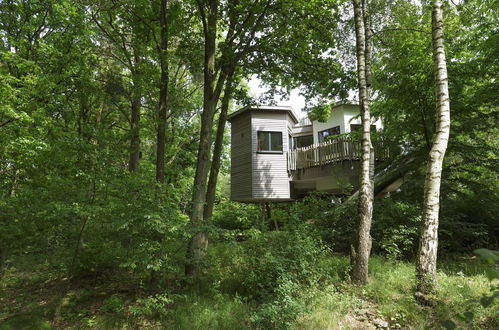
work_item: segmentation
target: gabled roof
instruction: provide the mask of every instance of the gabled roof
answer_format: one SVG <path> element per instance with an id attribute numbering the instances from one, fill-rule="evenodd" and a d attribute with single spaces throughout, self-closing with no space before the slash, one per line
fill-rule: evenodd
<path id="1" fill-rule="evenodd" d="M 289 113 L 292 119 L 297 123 L 299 122 L 298 118 L 291 107 L 289 106 L 246 106 L 234 112 L 228 116 L 228 120 L 229 122 L 234 118 L 240 115 L 249 111 L 266 111 L 285 112 Z"/>

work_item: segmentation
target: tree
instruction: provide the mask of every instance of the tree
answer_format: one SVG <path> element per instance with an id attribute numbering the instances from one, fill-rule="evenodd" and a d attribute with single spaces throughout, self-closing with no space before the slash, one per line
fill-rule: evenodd
<path id="1" fill-rule="evenodd" d="M 221 164 L 221 161 L 224 144 L 223 144 L 225 128 L 228 115 L 228 112 L 234 86 L 234 73 L 232 70 L 228 75 L 224 90 L 224 95 L 222 100 L 221 109 L 218 120 L 218 123 L 214 145 L 213 156 L 209 177 L 206 195 L 206 203 L 203 216 L 205 220 L 209 220 L 212 217 L 215 199 L 218 176 Z"/>
<path id="2" fill-rule="evenodd" d="M 368 264 L 371 247 L 370 227 L 372 222 L 373 204 L 373 199 L 374 195 L 373 188 L 373 177 L 374 179 L 373 166 L 374 156 L 370 133 L 370 101 L 369 92 L 371 81 L 371 71 L 370 60 L 371 56 L 368 0 L 353 0 L 356 40 L 357 64 L 359 96 L 362 126 L 363 127 L 361 143 L 362 147 L 362 153 L 360 165 L 359 181 L 358 220 L 355 244 L 352 253 L 352 269 L 351 274 L 353 282 L 361 284 L 367 283 L 368 277 Z"/>
<path id="3" fill-rule="evenodd" d="M 156 180 L 161 183 L 164 183 L 165 179 L 165 160 L 166 132 L 168 108 L 168 85 L 169 77 L 168 52 L 169 24 L 167 16 L 168 4 L 168 0 L 161 0 L 160 7 L 160 44 L 158 49 L 160 62 L 160 88 L 159 103 L 157 137 L 156 166 Z"/>
<path id="4" fill-rule="evenodd" d="M 263 30 L 264 17 L 268 11 L 274 4 L 272 0 L 260 1 L 248 1 L 243 5 L 236 2 L 221 3 L 217 0 L 198 0 L 197 4 L 203 27 L 204 45 L 204 61 L 203 110 L 201 116 L 201 126 L 198 153 L 193 187 L 190 218 L 194 230 L 194 234 L 190 241 L 188 251 L 189 259 L 186 265 L 186 274 L 193 275 L 200 270 L 199 264 L 203 259 L 208 246 L 208 233 L 202 228 L 205 223 L 203 215 L 206 202 L 206 193 L 209 171 L 212 142 L 213 123 L 217 105 L 224 85 L 230 73 L 234 71 L 240 61 L 248 55 L 263 36 L 259 36 L 258 32 Z M 219 44 L 220 54 L 217 61 L 217 33 L 220 22 L 224 22 L 228 28 L 224 40 Z"/>
<path id="5" fill-rule="evenodd" d="M 497 191 L 496 169 L 497 147 L 496 106 L 498 100 L 493 77 L 498 69 L 497 51 L 493 46 L 497 37 L 493 31 L 495 16 L 490 14 L 494 6 L 493 1 L 468 1 L 464 3 L 445 5 L 446 53 L 451 60 L 447 61 L 448 73 L 453 79 L 449 81 L 453 118 L 453 124 L 443 164 L 443 172 L 440 190 L 439 235 L 438 251 L 469 252 L 476 248 L 486 246 L 492 247 L 497 233 L 495 222 Z M 398 1 L 393 5 L 387 5 L 379 10 L 372 9 L 372 13 L 382 12 L 384 17 L 376 17 L 376 28 L 373 39 L 377 52 L 377 61 L 373 62 L 375 94 L 372 110 L 384 118 L 384 136 L 395 145 L 403 145 L 406 151 L 411 153 L 418 152 L 417 159 L 427 158 L 435 132 L 436 107 L 431 42 L 431 10 L 425 10 L 421 4 Z M 410 179 L 413 184 L 402 186 L 405 202 L 415 205 L 422 215 L 425 166 L 416 166 Z M 414 253 L 418 248 L 419 241 L 415 241 Z M 418 231 L 420 219 L 416 223 Z"/>
<path id="6" fill-rule="evenodd" d="M 432 7 L 432 37 L 435 83 L 435 95 L 437 103 L 436 112 L 436 131 L 429 155 L 426 173 L 424 192 L 422 226 L 416 267 L 419 291 L 424 294 L 435 292 L 437 283 L 436 274 L 440 195 L 440 188 L 443 162 L 449 139 L 450 125 L 450 110 L 447 69 L 445 53 L 443 27 L 443 13 L 441 0 L 434 0 Z"/>
<path id="7" fill-rule="evenodd" d="M 146 18 L 147 5 L 143 2 L 131 2 L 125 1 L 116 6 L 104 2 L 94 4 L 92 15 L 93 20 L 101 31 L 100 42 L 106 44 L 106 55 L 117 61 L 118 68 L 112 77 L 115 83 L 122 86 L 117 86 L 125 96 L 130 105 L 130 116 L 127 115 L 130 129 L 129 134 L 129 155 L 128 168 L 131 173 L 138 170 L 141 155 L 140 128 L 141 115 L 145 91 L 144 84 L 145 67 L 149 59 L 146 53 L 150 30 L 143 22 Z M 128 82 L 124 84 L 122 80 L 122 76 L 128 77 Z"/>

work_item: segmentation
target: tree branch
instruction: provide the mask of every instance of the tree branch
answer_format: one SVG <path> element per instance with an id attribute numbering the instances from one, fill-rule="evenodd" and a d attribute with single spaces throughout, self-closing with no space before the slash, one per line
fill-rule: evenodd
<path id="1" fill-rule="evenodd" d="M 0 128 L 5 126 L 21 118 L 19 117 L 15 117 L 17 118 L 11 118 L 1 123 L 0 124 Z"/>

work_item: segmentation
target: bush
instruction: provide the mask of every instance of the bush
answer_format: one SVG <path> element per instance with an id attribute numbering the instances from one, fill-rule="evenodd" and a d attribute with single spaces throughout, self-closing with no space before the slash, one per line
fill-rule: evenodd
<path id="1" fill-rule="evenodd" d="M 350 250 L 351 239 L 354 227 L 356 211 L 356 203 L 346 203 L 342 204 L 341 198 L 332 194 L 315 192 L 317 193 L 311 193 L 299 202 L 294 204 L 291 212 L 295 220 L 290 222 L 291 226 L 299 225 L 305 222 L 310 224 L 312 229 L 336 252 L 343 252 L 348 253 Z"/>
<path id="2" fill-rule="evenodd" d="M 374 224 L 372 229 L 373 243 L 373 251 L 383 254 L 396 259 L 409 259 L 413 257 L 417 251 L 417 247 L 421 214 L 420 207 L 411 203 L 407 203 L 400 201 L 394 201 L 391 199 L 385 198 L 377 201 L 374 210 Z"/>
<path id="3" fill-rule="evenodd" d="M 307 307 L 302 298 L 308 288 L 312 288 L 327 277 L 328 271 L 320 261 L 325 257 L 327 250 L 320 242 L 318 238 L 310 234 L 307 227 L 301 226 L 292 231 L 284 232 L 276 231 L 256 235 L 244 242 L 238 244 L 234 243 L 230 250 L 225 247 L 225 252 L 215 257 L 220 264 L 218 274 L 221 281 L 220 285 L 222 289 L 229 290 L 245 299 L 253 300 L 260 305 L 251 316 L 251 320 L 259 327 L 266 328 L 287 328 Z"/>

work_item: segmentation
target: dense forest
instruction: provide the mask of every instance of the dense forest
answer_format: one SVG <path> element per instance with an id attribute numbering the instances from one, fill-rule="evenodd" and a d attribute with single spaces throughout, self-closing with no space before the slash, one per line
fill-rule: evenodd
<path id="1" fill-rule="evenodd" d="M 326 0 L 320 1 L 288 0 L 0 0 L 0 329 L 104 328 L 243 329 L 401 329 L 446 328 L 498 329 L 499 259 L 498 97 L 499 47 L 497 0 Z M 302 112 L 312 118 L 328 118 L 333 104 L 352 99 L 360 104 L 361 132 L 353 136 L 362 146 L 359 186 L 341 195 L 315 192 L 291 202 L 261 204 L 230 201 L 230 127 L 227 115 L 246 105 L 272 104 L 298 87 L 307 104 Z M 396 191 L 378 197 L 377 187 L 391 168 L 404 174 L 404 183 Z M 389 158 L 375 164 L 371 139 L 382 140 L 391 150 Z M 253 77 L 259 79 L 268 92 L 256 98 L 247 82 Z M 384 131 L 370 132 L 370 117 L 383 118 Z"/>

